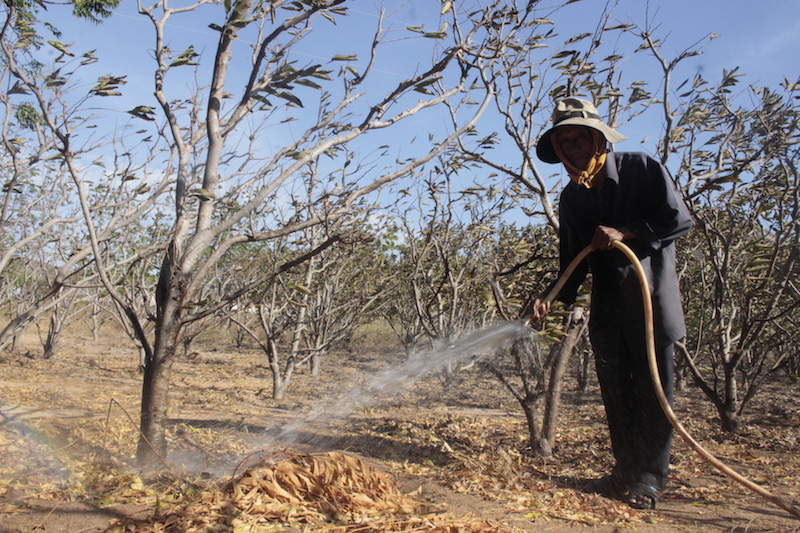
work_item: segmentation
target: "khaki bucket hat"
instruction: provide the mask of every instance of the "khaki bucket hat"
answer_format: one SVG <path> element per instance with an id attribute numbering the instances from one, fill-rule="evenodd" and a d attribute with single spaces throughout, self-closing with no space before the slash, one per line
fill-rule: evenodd
<path id="1" fill-rule="evenodd" d="M 628 138 L 608 126 L 603 122 L 594 105 L 588 101 L 576 98 L 566 98 L 557 103 L 552 115 L 553 126 L 542 135 L 536 146 L 536 152 L 539 159 L 548 163 L 557 163 L 561 162 L 552 145 L 551 136 L 558 127 L 573 125 L 590 127 L 601 132 L 609 143 L 616 143 Z"/>

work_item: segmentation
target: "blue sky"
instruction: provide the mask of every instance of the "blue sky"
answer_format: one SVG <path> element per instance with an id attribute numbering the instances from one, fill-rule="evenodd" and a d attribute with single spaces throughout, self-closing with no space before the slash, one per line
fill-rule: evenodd
<path id="1" fill-rule="evenodd" d="M 657 35 L 665 39 L 665 50 L 678 51 L 712 33 L 720 35 L 694 63 L 704 75 L 718 75 L 724 69 L 739 66 L 753 82 L 768 85 L 776 85 L 786 75 L 796 78 L 800 73 L 800 59 L 797 52 L 800 48 L 800 0 L 763 0 L 759 2 L 736 0 L 620 0 L 614 8 L 614 15 L 621 20 L 629 20 L 643 26 L 648 19 L 657 18 Z M 571 26 L 591 29 L 595 19 L 607 4 L 601 0 L 584 0 L 568 6 L 554 16 L 557 21 Z M 396 13 L 392 18 L 403 24 L 419 24 L 430 0 L 411 0 L 406 7 Z M 373 3 L 364 1 L 352 4 L 365 6 L 353 11 L 374 12 Z M 539 2 L 542 8 L 552 2 Z M 462 5 L 478 4 L 478 2 L 463 2 Z"/>
<path id="2" fill-rule="evenodd" d="M 800 46 L 800 33 L 797 26 L 800 21 L 800 2 L 793 0 L 765 0 L 758 2 L 746 2 L 742 0 L 671 0 L 658 7 L 650 6 L 651 11 L 657 10 L 661 23 L 660 32 L 669 33 L 668 43 L 676 49 L 711 32 L 719 34 L 718 38 L 707 47 L 704 54 L 694 62 L 698 69 L 707 77 L 719 75 L 723 68 L 739 67 L 753 84 L 776 86 L 786 75 L 795 82 L 800 72 L 800 60 L 796 54 Z M 635 20 L 644 19 L 645 3 L 634 1 L 624 1 L 619 11 L 628 14 Z"/>
<path id="3" fill-rule="evenodd" d="M 697 73 L 710 82 L 717 82 L 725 72 L 739 67 L 739 73 L 743 74 L 740 90 L 748 84 L 778 88 L 785 76 L 795 83 L 800 75 L 800 60 L 797 53 L 800 48 L 800 32 L 797 28 L 800 21 L 800 0 L 766 0 L 762 2 L 746 2 L 742 0 L 620 0 L 614 8 L 613 15 L 621 21 L 631 21 L 642 27 L 650 20 L 655 20 L 654 35 L 663 42 L 662 53 L 668 59 L 677 55 L 688 47 L 712 34 L 718 35 L 703 47 L 701 55 L 683 61 L 673 80 L 673 88 Z M 615 146 L 619 150 L 643 150 L 653 153 L 652 134 L 660 125 L 650 119 L 627 124 L 624 132 L 630 139 Z M 591 18 L 605 6 L 605 2 L 583 1 L 567 6 L 558 16 L 558 20 L 573 19 L 576 26 L 580 26 L 581 14 L 587 14 L 587 7 L 594 9 L 587 18 Z M 647 80 L 647 74 L 636 75 Z"/>
<path id="4" fill-rule="evenodd" d="M 740 0 L 620 0 L 614 9 L 615 16 L 621 20 L 630 20 L 642 26 L 649 18 L 658 20 L 656 35 L 665 41 L 664 49 L 667 54 L 680 51 L 713 32 L 720 36 L 705 47 L 703 55 L 685 63 L 708 78 L 715 79 L 725 70 L 738 66 L 752 84 L 776 86 L 786 76 L 795 81 L 800 73 L 800 61 L 796 52 L 800 49 L 800 32 L 797 28 L 800 17 L 800 0 L 763 0 L 757 3 Z M 82 50 L 96 47 L 105 58 L 114 57 L 113 66 L 124 68 L 128 76 L 128 86 L 124 92 L 139 92 L 138 85 L 142 83 L 141 90 L 152 90 L 152 63 L 147 50 L 153 47 L 151 24 L 136 12 L 136 3 L 132 0 L 124 0 L 113 16 L 98 26 L 64 17 L 62 10 L 51 7 L 48 15 L 64 33 L 62 40 Z M 439 24 L 436 0 L 413 0 L 402 2 L 389 0 L 385 4 L 391 14 L 386 26 L 403 27 L 422 24 L 431 29 Z M 205 45 L 209 52 L 218 34 L 207 27 L 208 19 L 204 17 L 174 17 L 170 34 L 175 50 L 192 43 L 201 51 Z M 575 32 L 592 30 L 595 19 L 607 4 L 597 0 L 584 0 L 567 6 L 552 17 L 565 28 L 560 33 L 565 36 L 572 27 Z M 371 30 L 379 3 L 366 0 L 355 0 L 347 3 L 351 14 L 348 18 L 353 27 Z M 348 50 L 348 45 L 339 31 L 335 37 L 335 50 Z M 207 14 L 222 12 L 222 6 L 205 6 L 201 9 Z M 170 6 L 188 5 L 193 2 L 172 0 Z M 470 0 L 460 4 L 467 6 L 480 4 Z M 394 74 L 391 69 L 383 69 L 389 78 Z M 397 74 L 405 74 L 399 64 Z M 546 14 L 548 8 L 540 7 Z"/>
<path id="5" fill-rule="evenodd" d="M 648 20 L 656 20 L 655 36 L 663 41 L 663 53 L 670 58 L 715 32 L 719 36 L 704 47 L 702 55 L 685 61 L 682 70 L 677 73 L 673 86 L 699 72 L 708 80 L 718 80 L 724 70 L 739 67 L 748 83 L 776 87 L 786 77 L 797 82 L 800 67 L 797 52 L 800 48 L 800 32 L 796 29 L 800 16 L 800 0 L 763 0 L 758 4 L 739 0 L 621 0 L 614 5 L 614 16 L 621 21 L 631 21 L 643 27 Z M 79 51 L 96 48 L 102 60 L 95 67 L 94 76 L 125 73 L 128 83 L 122 88 L 123 96 L 103 99 L 102 103 L 118 111 L 110 114 L 121 125 L 132 119 L 125 111 L 141 104 L 156 106 L 153 97 L 153 64 L 150 51 L 153 47 L 153 31 L 150 22 L 136 12 L 136 3 L 132 0 L 124 0 L 113 16 L 98 26 L 64 17 L 64 11 L 52 7 L 47 15 L 64 33 L 61 40 Z M 316 32 L 322 28 L 322 40 L 310 41 L 304 53 L 308 61 L 326 61 L 336 53 L 351 53 L 368 41 L 375 24 L 379 3 L 367 0 L 352 0 L 346 3 L 351 14 L 339 25 L 319 24 L 314 26 Z M 176 17 L 171 20 L 168 45 L 178 53 L 191 44 L 201 53 L 212 54 L 219 34 L 206 26 L 224 13 L 221 5 L 203 6 L 198 15 Z M 541 14 L 556 21 L 561 38 L 553 41 L 555 45 L 576 33 L 593 30 L 596 22 L 607 4 L 597 0 L 582 0 L 551 14 L 545 2 L 538 4 Z M 397 37 L 407 35 L 403 28 L 423 24 L 429 30 L 438 29 L 441 22 L 437 0 L 412 0 L 405 2 L 388 0 L 384 5 L 390 14 L 385 26 L 397 29 Z M 382 76 L 381 83 L 393 84 L 417 68 L 416 42 L 404 40 L 395 45 L 397 52 L 377 67 Z M 653 149 L 642 141 L 653 134 L 654 125 L 646 122 L 626 125 L 624 133 L 630 138 L 616 147 L 621 150 Z M 176 7 L 193 3 L 187 0 L 173 0 L 169 6 Z M 191 81 L 191 69 L 183 66 L 187 84 Z M 470 0 L 459 4 L 466 6 L 485 4 Z M 635 72 L 635 76 L 647 79 L 650 74 Z M 557 168 L 545 168 L 546 172 L 559 172 Z M 629 65 L 634 72 L 639 66 Z M 352 41 L 342 36 L 352 35 Z M 239 46 L 251 44 L 244 41 Z"/>
<path id="6" fill-rule="evenodd" d="M 614 10 L 617 17 L 643 24 L 649 16 L 658 18 L 658 36 L 667 36 L 666 45 L 677 51 L 713 32 L 719 34 L 719 38 L 706 48 L 704 55 L 694 63 L 705 74 L 717 74 L 722 69 L 738 65 L 755 82 L 772 85 L 780 81 L 783 75 L 796 76 L 800 71 L 800 59 L 796 56 L 800 45 L 800 33 L 797 26 L 800 21 L 800 0 L 762 0 L 758 2 L 746 2 L 742 0 L 620 0 Z M 150 24 L 138 14 L 134 0 L 124 0 L 113 16 L 99 26 L 64 18 L 62 10 L 51 7 L 50 16 L 65 33 L 64 41 L 105 49 L 110 46 L 126 59 L 152 44 Z M 403 26 L 419 24 L 437 25 L 436 10 L 430 7 L 436 0 L 411 0 L 407 2 L 387 1 L 386 6 L 392 14 L 388 23 Z M 557 21 L 588 28 L 606 3 L 596 0 L 584 0 L 565 7 L 556 17 Z M 358 27 L 367 27 L 375 19 L 378 3 L 366 0 L 356 0 L 347 3 L 353 20 Z M 189 40 L 218 35 L 198 19 L 196 26 L 186 20 L 172 24 Z M 222 11 L 222 6 L 204 6 L 205 12 Z M 187 5 L 192 2 L 172 0 L 171 6 Z M 467 6 L 480 4 L 471 0 L 460 4 Z"/>

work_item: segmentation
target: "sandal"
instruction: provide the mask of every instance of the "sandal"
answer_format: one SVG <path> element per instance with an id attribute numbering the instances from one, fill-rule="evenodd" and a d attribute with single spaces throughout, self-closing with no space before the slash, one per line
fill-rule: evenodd
<path id="1" fill-rule="evenodd" d="M 647 510 L 655 509 L 658 502 L 658 489 L 651 485 L 644 483 L 638 482 L 633 485 L 625 496 L 624 502 L 634 509 Z"/>
<path id="2" fill-rule="evenodd" d="M 583 490 L 586 492 L 599 494 L 605 497 L 617 499 L 625 495 L 628 487 L 626 483 L 617 476 L 613 474 L 608 474 L 601 478 L 590 480 L 584 485 Z"/>

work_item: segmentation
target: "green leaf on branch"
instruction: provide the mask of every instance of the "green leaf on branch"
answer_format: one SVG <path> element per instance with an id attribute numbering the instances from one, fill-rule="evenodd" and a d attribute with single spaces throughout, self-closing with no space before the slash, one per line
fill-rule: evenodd
<path id="1" fill-rule="evenodd" d="M 199 188 L 192 191 L 190 195 L 198 198 L 202 201 L 208 201 L 216 198 L 216 196 L 208 190 L 203 188 Z"/>
<path id="2" fill-rule="evenodd" d="M 331 70 L 327 69 L 322 70 L 318 69 L 319 65 L 317 65 L 309 75 L 312 77 L 329 81 L 333 80 L 330 76 Z"/>
<path id="3" fill-rule="evenodd" d="M 7 94 L 21 94 L 26 95 L 30 94 L 28 90 L 23 86 L 19 80 L 17 80 L 10 90 L 9 90 Z"/>
<path id="4" fill-rule="evenodd" d="M 577 55 L 578 52 L 575 50 L 564 50 L 552 56 L 553 59 L 559 59 L 572 56 Z"/>
<path id="5" fill-rule="evenodd" d="M 446 31 L 448 27 L 448 23 L 445 21 L 442 26 L 438 31 L 432 32 L 427 32 L 423 34 L 423 37 L 429 38 L 440 39 L 445 38 L 447 35 Z"/>
<path id="6" fill-rule="evenodd" d="M 45 88 L 54 88 L 59 87 L 65 84 L 67 79 L 60 76 L 60 69 L 53 72 L 45 77 Z"/>
<path id="7" fill-rule="evenodd" d="M 231 25 L 236 28 L 240 29 L 245 27 L 252 22 L 253 22 L 254 19 L 250 18 L 251 19 L 242 20 L 238 20 L 231 22 Z"/>
<path id="8" fill-rule="evenodd" d="M 94 54 L 95 50 L 92 50 L 81 55 L 85 58 L 80 64 L 83 66 L 94 63 L 98 61 L 98 59 Z"/>
<path id="9" fill-rule="evenodd" d="M 591 36 L 591 33 L 586 32 L 570 38 L 563 44 L 570 44 L 576 42 L 577 42 Z"/>
<path id="10" fill-rule="evenodd" d="M 307 156 L 309 152 L 305 151 L 290 150 L 285 153 L 286 157 L 288 157 L 295 160 L 299 160 Z"/>
<path id="11" fill-rule="evenodd" d="M 112 10 L 118 6 L 121 0 L 72 0 L 73 10 L 73 16 L 88 20 L 93 23 L 98 24 L 112 15 Z M 40 5 L 44 6 L 40 0 L 36 0 Z"/>
<path id="12" fill-rule="evenodd" d="M 114 76 L 109 75 L 105 76 L 101 76 L 98 80 L 98 84 L 88 92 L 100 96 L 118 96 L 122 94 L 117 90 L 119 86 L 127 83 L 125 80 L 126 76 Z"/>
<path id="13" fill-rule="evenodd" d="M 136 117 L 149 121 L 153 121 L 156 119 L 153 117 L 154 113 L 154 109 L 148 106 L 140 105 L 131 110 L 126 112 Z"/>
<path id="14" fill-rule="evenodd" d="M 288 288 L 302 293 L 308 295 L 313 295 L 312 291 L 306 287 L 300 284 L 289 284 Z"/>
<path id="15" fill-rule="evenodd" d="M 429 86 L 435 83 L 442 78 L 439 76 L 434 76 L 419 83 L 415 85 L 415 90 L 420 90 Z"/>
<path id="16" fill-rule="evenodd" d="M 58 41 L 54 40 L 49 40 L 46 42 L 58 50 L 63 54 L 74 58 L 74 54 L 69 51 L 68 47 L 72 45 L 66 45 Z"/>
<path id="17" fill-rule="evenodd" d="M 299 79 L 294 82 L 300 85 L 301 85 L 309 87 L 316 89 L 322 89 L 322 87 L 318 84 L 306 79 Z"/>
<path id="18" fill-rule="evenodd" d="M 303 106 L 302 102 L 299 98 L 292 94 L 288 92 L 284 91 L 280 91 L 275 93 L 275 95 L 296 105 L 302 108 Z"/>
<path id="19" fill-rule="evenodd" d="M 197 63 L 193 60 L 200 55 L 194 51 L 193 45 L 191 45 L 177 58 L 170 64 L 170 67 L 189 65 L 197 65 Z"/>
<path id="20" fill-rule="evenodd" d="M 303 106 L 302 101 L 297 97 L 291 93 L 284 91 L 277 91 L 267 87 L 266 92 L 271 95 L 276 96 L 302 108 Z M 253 97 L 262 101 L 263 97 L 258 98 L 261 95 L 254 94 Z"/>

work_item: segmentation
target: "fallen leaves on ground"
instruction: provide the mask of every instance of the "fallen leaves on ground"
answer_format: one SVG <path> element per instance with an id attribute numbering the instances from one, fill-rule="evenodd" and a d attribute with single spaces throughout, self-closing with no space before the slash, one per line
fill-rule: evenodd
<path id="1" fill-rule="evenodd" d="M 322 454 L 286 454 L 284 459 L 248 469 L 241 476 L 219 488 L 210 488 L 170 509 L 165 515 L 138 523 L 127 520 L 113 528 L 111 532 L 163 533 L 185 533 L 214 531 L 255 532 L 272 531 L 288 523 L 313 525 L 316 531 L 343 532 L 414 531 L 479 533 L 503 531 L 495 524 L 478 520 L 464 520 L 446 523 L 446 517 L 434 515 L 417 516 L 426 507 L 422 501 L 403 494 L 389 478 L 359 458 L 338 451 Z"/>
<path id="2" fill-rule="evenodd" d="M 150 527 L 142 531 L 166 531 L 165 516 L 201 531 L 267 532 L 281 530 L 287 522 L 300 524 L 301 530 L 329 533 L 415 531 L 479 533 L 508 531 L 505 525 L 485 517 L 522 518 L 529 529 L 542 521 L 645 530 L 648 521 L 668 521 L 662 513 L 637 512 L 619 502 L 575 490 L 569 481 L 602 476 L 613 464 L 602 409 L 597 393 L 565 397 L 553 459 L 531 458 L 526 423 L 516 404 L 494 380 L 467 372 L 461 385 L 444 390 L 436 379 L 421 380 L 397 397 L 358 412 L 347 430 L 338 429 L 327 442 L 343 444 L 315 450 L 348 449 L 335 459 L 325 454 L 285 456 L 283 460 L 250 468 L 226 485 L 212 479 L 194 480 L 198 472 L 173 472 L 155 479 L 142 478 L 129 466 L 136 449 L 139 387 L 134 352 L 128 357 L 105 354 L 89 356 L 77 354 L 46 361 L 11 355 L 0 355 L 0 370 L 9 377 L 3 387 L 3 406 L 24 406 L 24 414 L 10 416 L 0 424 L 0 512 L 19 517 L 33 499 L 55 508 L 62 502 L 85 502 L 100 508 L 131 503 L 138 518 L 161 516 L 149 522 L 126 521 L 125 528 Z M 214 461 L 226 473 L 252 448 L 250 429 L 276 427 L 275 413 L 296 414 L 315 405 L 309 398 L 335 397 L 342 383 L 356 382 L 392 359 L 356 354 L 337 362 L 338 367 L 318 379 L 299 373 L 290 399 L 277 402 L 260 393 L 269 377 L 254 370 L 261 360 L 254 355 L 213 353 L 191 361 L 177 361 L 168 439 L 171 451 Z M 763 392 L 763 403 L 753 406 L 739 436 L 722 434 L 712 408 L 696 390 L 678 394 L 675 411 L 693 436 L 723 461 L 797 504 L 800 484 L 800 411 L 792 383 Z M 765 504 L 718 473 L 676 437 L 670 485 L 662 495 L 664 502 L 679 506 L 685 523 L 695 523 L 695 508 L 728 509 Z M 448 489 L 425 504 L 436 505 L 436 512 L 423 507 L 408 511 L 414 500 L 392 485 L 393 476 L 420 478 Z M 446 504 L 462 496 L 489 504 L 467 516 L 449 514 Z M 354 464 L 350 451 L 392 471 L 379 484 L 375 471 Z M 349 486 L 345 494 L 310 489 L 323 477 L 339 472 L 334 485 Z M 212 503 L 222 519 L 206 529 L 196 525 Z M 208 386 L 236 375 L 236 386 Z M 751 516 L 781 516 L 771 508 L 765 513 Z M 108 513 L 98 512 L 98 518 L 107 520 Z"/>
<path id="3" fill-rule="evenodd" d="M 564 478 L 560 465 L 536 460 L 525 454 L 526 432 L 523 424 L 505 420 L 436 415 L 427 417 L 418 417 L 413 421 L 381 423 L 372 431 L 390 431 L 392 438 L 402 441 L 408 439 L 425 442 L 435 442 L 452 458 L 448 464 L 438 469 L 428 468 L 425 474 L 435 476 L 454 491 L 476 495 L 486 500 L 501 502 L 512 512 L 529 519 L 556 519 L 590 525 L 609 524 L 636 524 L 652 518 L 622 503 L 579 491 L 559 479 Z M 573 442 L 586 450 L 603 445 L 600 435 L 587 432 L 588 442 Z M 401 471 L 415 475 L 422 473 L 414 463 L 405 462 L 396 466 Z M 550 477 L 542 468 L 555 471 Z"/>

